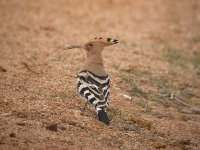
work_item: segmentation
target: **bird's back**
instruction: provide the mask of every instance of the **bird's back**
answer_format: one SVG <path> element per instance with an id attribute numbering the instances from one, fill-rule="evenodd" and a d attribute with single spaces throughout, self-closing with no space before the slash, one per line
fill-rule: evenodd
<path id="1" fill-rule="evenodd" d="M 77 90 L 81 97 L 89 102 L 94 105 L 97 109 L 98 111 L 98 108 L 103 109 L 104 109 L 107 107 L 108 103 L 108 98 L 110 91 L 110 81 L 109 76 L 98 76 L 94 74 L 91 72 L 84 70 L 79 73 L 77 77 Z"/>
<path id="2" fill-rule="evenodd" d="M 98 117 L 100 121 L 104 122 L 105 124 L 109 124 L 109 120 L 106 111 L 107 106 L 108 108 L 108 99 L 110 91 L 110 81 L 109 76 L 98 76 L 93 73 L 89 71 L 84 70 L 79 73 L 77 77 L 77 90 L 81 97 L 85 100 L 89 102 L 95 106 L 96 112 Z"/>

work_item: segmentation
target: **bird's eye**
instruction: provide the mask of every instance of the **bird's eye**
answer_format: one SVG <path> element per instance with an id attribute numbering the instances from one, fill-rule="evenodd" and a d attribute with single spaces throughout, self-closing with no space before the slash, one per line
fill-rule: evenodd
<path id="1" fill-rule="evenodd" d="M 92 44 L 88 45 L 91 47 L 94 45 Z"/>

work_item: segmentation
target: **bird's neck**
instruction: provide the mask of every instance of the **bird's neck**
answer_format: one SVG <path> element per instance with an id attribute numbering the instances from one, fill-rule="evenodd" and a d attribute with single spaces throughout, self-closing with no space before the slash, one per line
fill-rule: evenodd
<path id="1" fill-rule="evenodd" d="M 103 64 L 102 54 L 101 52 L 97 52 L 93 53 L 92 52 L 88 52 L 87 55 L 87 60 L 86 58 L 84 66 L 82 70 L 86 70 L 90 71 L 95 74 L 99 76 L 105 76 L 108 74 L 105 71 Z"/>

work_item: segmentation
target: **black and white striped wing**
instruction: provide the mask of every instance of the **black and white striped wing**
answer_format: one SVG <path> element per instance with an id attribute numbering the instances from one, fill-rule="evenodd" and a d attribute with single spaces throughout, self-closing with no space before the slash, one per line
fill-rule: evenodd
<path id="1" fill-rule="evenodd" d="M 95 105 L 96 108 L 106 108 L 108 104 L 108 99 L 110 91 L 110 80 L 108 76 L 101 77 L 97 76 L 92 73 L 88 71 L 83 71 L 79 73 L 77 77 L 77 90 L 80 95 L 83 99 L 88 101 L 92 104 Z"/>

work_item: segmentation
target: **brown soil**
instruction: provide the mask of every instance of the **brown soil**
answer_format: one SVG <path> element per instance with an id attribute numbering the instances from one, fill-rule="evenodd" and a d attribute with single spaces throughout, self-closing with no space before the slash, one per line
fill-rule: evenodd
<path id="1" fill-rule="evenodd" d="M 144 150 L 158 149 L 179 150 L 200 150 L 200 117 L 199 113 L 200 103 L 200 0 L 156 0 L 152 1 L 142 0 L 89 0 L 85 1 L 79 0 L 45 0 L 41 1 L 27 0 L 0 0 L 0 149 L 87 149 L 121 149 Z M 112 87 L 110 99 L 110 106 L 108 111 L 111 124 L 107 126 L 99 122 L 94 114 L 93 107 L 88 107 L 85 112 L 81 113 L 80 109 L 83 105 L 76 93 L 76 76 L 85 58 L 85 53 L 81 50 L 62 51 L 62 47 L 86 42 L 95 36 L 112 37 L 122 41 L 117 45 L 106 49 L 103 54 L 106 68 L 112 79 Z M 181 100 L 184 104 L 177 101 Z"/>

